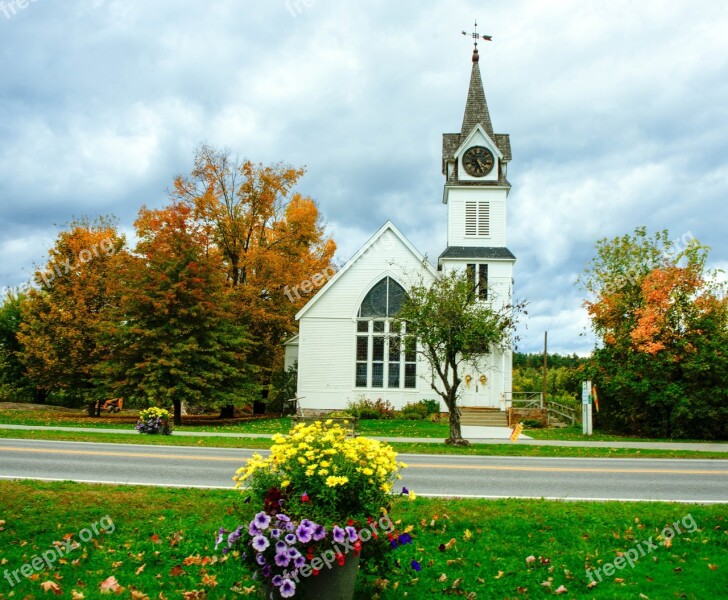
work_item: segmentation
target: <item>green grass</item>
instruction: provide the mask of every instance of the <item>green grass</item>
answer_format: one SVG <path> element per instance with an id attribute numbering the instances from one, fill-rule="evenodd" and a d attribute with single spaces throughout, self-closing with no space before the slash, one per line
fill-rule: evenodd
<path id="1" fill-rule="evenodd" d="M 659 438 L 644 438 L 624 436 L 595 432 L 591 436 L 583 435 L 581 425 L 562 428 L 538 429 L 528 429 L 524 433 L 535 439 L 544 440 L 587 441 L 612 441 L 635 442 L 658 442 L 681 443 L 722 443 L 709 440 L 694 440 Z"/>
<path id="2" fill-rule="evenodd" d="M 679 450 L 674 451 L 647 449 L 535 446 L 525 446 L 508 442 L 500 444 L 476 444 L 466 448 L 449 446 L 435 440 L 431 443 L 416 443 L 394 442 L 389 444 L 399 453 L 494 456 L 570 457 L 593 458 L 659 458 L 682 459 L 718 459 L 728 460 L 728 453 Z M 246 438 L 167 436 L 63 431 L 32 431 L 4 430 L 0 424 L 0 438 L 88 442 L 130 444 L 265 449 L 272 445 L 270 438 Z"/>
<path id="3" fill-rule="evenodd" d="M 568 589 L 563 598 L 613 599 L 646 597 L 650 599 L 684 598 L 697 599 L 724 597 L 728 581 L 728 525 L 724 507 L 654 503 L 570 503 L 511 500 L 494 501 L 418 499 L 414 502 L 397 501 L 391 512 L 400 529 L 411 526 L 414 543 L 394 551 L 401 566 L 375 576 L 359 575 L 357 598 L 419 599 L 448 595 L 485 599 L 548 598 L 562 584 Z M 214 533 L 219 526 L 234 528 L 240 520 L 236 513 L 241 506 L 240 493 L 220 490 L 176 489 L 1 481 L 2 513 L 0 517 L 0 571 L 18 569 L 68 535 L 81 544 L 60 564 L 40 567 L 35 580 L 22 579 L 12 590 L 4 577 L 0 579 L 0 598 L 38 598 L 54 596 L 41 590 L 43 582 L 53 581 L 69 599 L 73 589 L 90 599 L 100 597 L 99 584 L 111 575 L 127 590 L 119 597 L 183 599 L 183 592 L 206 591 L 210 599 L 236 598 L 256 583 L 232 555 L 226 560 L 214 550 Z M 590 589 L 585 567 L 601 567 L 652 537 L 658 548 Z M 113 523 L 107 533 L 85 543 L 79 540 L 80 532 L 108 516 Z M 677 520 L 684 530 L 697 529 L 677 535 L 670 548 L 659 545 L 661 530 Z M 414 559 L 422 566 L 419 574 L 410 567 Z M 437 548 L 448 543 L 446 551 Z"/>

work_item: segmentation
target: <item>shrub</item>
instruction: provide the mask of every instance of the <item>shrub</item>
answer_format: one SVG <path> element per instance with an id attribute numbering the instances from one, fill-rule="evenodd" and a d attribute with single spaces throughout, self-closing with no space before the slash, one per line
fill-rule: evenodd
<path id="1" fill-rule="evenodd" d="M 419 402 L 426 407 L 428 415 L 439 414 L 440 408 L 440 404 L 438 400 L 430 399 L 424 399 Z"/>
<path id="2" fill-rule="evenodd" d="M 435 423 L 440 423 L 444 422 L 449 421 L 449 417 L 445 414 L 442 414 L 438 412 L 430 415 L 429 418 L 430 422 Z"/>
<path id="3" fill-rule="evenodd" d="M 144 434 L 158 434 L 169 435 L 173 432 L 170 423 L 171 415 L 168 410 L 154 407 L 139 411 L 139 419 L 135 427 L 136 430 Z"/>
<path id="4" fill-rule="evenodd" d="M 425 420 L 429 415 L 427 407 L 420 401 L 415 403 L 408 403 L 401 409 L 400 415 L 403 419 L 412 420 Z"/>
<path id="5" fill-rule="evenodd" d="M 424 399 L 414 403 L 407 403 L 403 408 L 400 415 L 403 419 L 416 420 L 421 420 L 426 419 L 432 415 L 439 415 L 439 402 L 436 400 L 428 399 Z M 439 418 L 435 420 L 435 422 L 439 421 Z"/>
<path id="6" fill-rule="evenodd" d="M 346 412 L 352 416 L 363 420 L 368 419 L 390 419 L 394 417 L 394 409 L 390 402 L 385 400 L 379 399 L 373 401 L 362 396 L 356 400 L 348 402 Z"/>
<path id="7" fill-rule="evenodd" d="M 539 420 L 535 419 L 527 419 L 523 421 L 524 428 L 529 429 L 536 429 L 543 428 L 544 424 Z"/>

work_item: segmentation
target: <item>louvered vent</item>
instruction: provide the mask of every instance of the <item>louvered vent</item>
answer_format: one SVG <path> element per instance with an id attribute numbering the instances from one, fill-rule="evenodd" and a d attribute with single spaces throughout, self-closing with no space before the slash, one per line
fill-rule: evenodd
<path id="1" fill-rule="evenodd" d="M 467 201 L 465 204 L 465 235 L 471 237 L 490 237 L 490 204 L 486 202 Z"/>
<path id="2" fill-rule="evenodd" d="M 490 236 L 490 204 L 486 202 L 478 204 L 478 235 L 486 237 Z"/>
<path id="3" fill-rule="evenodd" d="M 478 230 L 477 225 L 477 203 L 473 201 L 469 201 L 465 203 L 465 232 L 466 236 L 475 236 Z"/>

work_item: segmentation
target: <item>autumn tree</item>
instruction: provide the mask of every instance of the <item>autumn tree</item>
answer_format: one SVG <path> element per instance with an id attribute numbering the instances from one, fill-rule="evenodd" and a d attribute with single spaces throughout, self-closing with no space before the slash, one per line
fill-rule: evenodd
<path id="1" fill-rule="evenodd" d="M 46 265 L 36 272 L 36 287 L 31 288 L 21 306 L 21 323 L 17 336 L 21 345 L 20 358 L 30 379 L 44 392 L 62 391 L 74 402 L 95 403 L 100 392 L 92 377 L 95 364 L 107 357 L 108 348 L 98 342 L 97 334 L 105 318 L 106 310 L 115 303 L 116 261 L 125 248 L 125 240 L 111 220 L 103 218 L 93 222 L 84 219 L 71 223 L 68 229 L 60 232 Z"/>
<path id="2" fill-rule="evenodd" d="M 192 208 L 181 203 L 174 203 L 162 210 L 142 209 L 135 224 L 138 241 L 134 255 L 129 255 L 120 276 L 122 290 L 118 307 L 107 323 L 101 337 L 112 351 L 108 359 L 96 369 L 100 380 L 121 395 L 154 405 L 174 407 L 174 422 L 180 425 L 182 402 L 208 407 L 248 405 L 258 390 L 253 380 L 254 370 L 247 361 L 251 345 L 244 327 L 236 322 L 231 293 L 226 284 L 221 254 L 212 243 L 207 231 L 192 218 Z"/>
<path id="3" fill-rule="evenodd" d="M 592 375 L 600 390 L 600 413 L 596 416 L 602 425 L 621 432 L 666 437 L 726 438 L 728 433 L 728 301 L 725 288 L 707 267 L 708 251 L 688 234 L 673 242 L 666 230 L 649 237 L 645 228 L 637 228 L 633 234 L 598 242 L 596 253 L 580 283 L 591 296 L 584 302 L 599 342 L 592 360 Z"/>
<path id="4" fill-rule="evenodd" d="M 327 235 L 316 204 L 312 199 L 294 191 L 305 171 L 283 164 L 264 165 L 237 158 L 228 151 L 203 145 L 196 150 L 194 167 L 190 175 L 176 179 L 172 196 L 192 208 L 194 218 L 204 227 L 221 256 L 221 262 L 228 284 L 233 290 L 237 315 L 256 342 L 254 361 L 260 368 L 261 382 L 269 382 L 271 369 L 282 361 L 282 343 L 295 329 L 294 315 L 334 272 L 332 261 L 336 246 Z"/>
<path id="5" fill-rule="evenodd" d="M 439 274 L 431 285 L 420 282 L 409 289 L 398 318 L 406 323 L 406 330 L 416 341 L 416 349 L 429 366 L 431 375 L 430 387 L 443 399 L 448 409 L 450 433 L 446 443 L 457 445 L 470 445 L 462 437 L 458 401 L 461 392 L 462 368 L 465 364 L 479 365 L 485 353 L 498 349 L 507 350 L 512 346 L 518 316 L 523 309 L 523 305 L 498 305 L 480 299 L 479 290 L 474 287 L 468 273 L 453 270 L 443 274 Z"/>

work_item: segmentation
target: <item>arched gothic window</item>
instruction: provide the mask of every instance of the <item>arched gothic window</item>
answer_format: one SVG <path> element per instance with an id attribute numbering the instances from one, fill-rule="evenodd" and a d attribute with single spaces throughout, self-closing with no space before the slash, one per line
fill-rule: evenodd
<path id="1" fill-rule="evenodd" d="M 404 288 L 390 277 L 385 277 L 369 291 L 362 302 L 358 312 L 356 346 L 356 387 L 367 388 L 412 389 L 416 388 L 416 351 L 414 339 L 406 334 L 406 324 L 395 320 L 406 296 Z"/>

